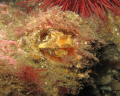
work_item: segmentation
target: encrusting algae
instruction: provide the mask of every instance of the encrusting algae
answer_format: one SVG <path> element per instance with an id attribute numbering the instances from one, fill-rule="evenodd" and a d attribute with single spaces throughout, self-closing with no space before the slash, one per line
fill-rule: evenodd
<path id="1" fill-rule="evenodd" d="M 12 65 L 7 69 L 11 68 L 13 69 L 9 75 L 14 77 L 16 82 L 17 86 L 22 87 L 22 90 L 15 87 L 16 90 L 19 90 L 20 95 L 25 96 L 62 96 L 66 94 L 78 95 L 80 90 L 85 87 L 84 86 L 83 82 L 87 82 L 91 79 L 90 74 L 92 74 L 91 68 L 100 60 L 96 56 L 98 50 L 106 44 L 97 33 L 98 31 L 94 22 L 90 17 L 85 19 L 73 12 L 67 11 L 63 12 L 60 7 L 56 6 L 49 9 L 45 12 L 38 10 L 34 9 L 29 15 L 24 12 L 19 10 L 3 4 L 4 5 L 0 5 L 0 12 L 1 10 L 0 19 L 0 42 L 0 47 L 0 48 L 4 50 L 0 50 L 0 54 L 3 64 L 0 63 L 1 66 L 6 65 L 5 68 L 9 65 Z M 9 46 L 12 42 L 12 46 L 10 47 L 4 44 L 3 41 L 8 43 Z M 4 67 L 0 73 L 3 75 Z M 3 61 L 7 59 L 7 63 Z M 0 95 L 4 95 L 4 92 L 0 94 Z M 1 46 L 3 43 L 4 48 Z M 12 51 L 16 49 L 18 51 Z M 2 82 L 2 76 L 0 79 Z M 11 80 L 12 83 L 15 80 Z M 7 96 L 11 92 L 7 93 Z M 25 86 L 24 88 L 24 84 L 26 84 Z M 1 85 L 1 87 L 3 86 L 5 85 Z M 17 94 L 19 93 L 15 93 L 15 95 Z M 2 40 L 5 39 L 6 41 Z M 6 53 L 9 52 L 10 54 Z M 35 90 L 31 89 L 34 88 Z"/>

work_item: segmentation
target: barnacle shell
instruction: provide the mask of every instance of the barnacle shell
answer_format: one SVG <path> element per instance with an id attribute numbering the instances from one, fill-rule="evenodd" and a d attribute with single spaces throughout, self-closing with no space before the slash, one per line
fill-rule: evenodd
<path id="1" fill-rule="evenodd" d="M 41 49 L 49 49 L 49 48 L 54 50 L 51 50 L 55 52 L 51 52 L 52 54 L 50 55 L 53 55 L 57 57 L 63 57 L 67 55 L 68 55 L 68 50 L 69 48 L 73 48 L 74 46 L 74 38 L 72 38 L 72 35 L 67 35 L 60 31 L 56 30 L 55 30 L 51 32 L 44 38 L 44 39 L 42 43 L 40 43 L 38 47 Z"/>
<path id="2" fill-rule="evenodd" d="M 56 30 L 50 33 L 52 34 L 49 34 L 50 36 L 46 36 L 46 41 L 48 42 L 44 42 L 39 44 L 39 48 L 57 48 L 55 47 L 62 48 L 69 48 L 73 47 L 73 38 L 70 38 L 73 36 L 69 35 L 66 35 L 62 33 L 64 32 L 60 32 Z M 48 38 L 50 37 L 50 39 Z"/>
<path id="3" fill-rule="evenodd" d="M 58 7 L 54 7 L 56 8 L 48 9 L 47 12 L 41 12 L 38 14 L 36 14 L 37 10 L 34 14 L 34 11 L 32 17 L 30 17 L 28 22 L 26 22 L 23 30 L 23 31 L 27 34 L 23 36 L 26 38 L 26 45 L 28 53 L 36 54 L 36 53 L 41 56 L 41 55 L 48 60 L 50 60 L 54 61 L 68 64 L 72 63 L 72 65 L 76 64 L 82 61 L 82 63 L 89 63 L 85 61 L 90 61 L 87 59 L 93 59 L 96 61 L 100 61 L 96 58 L 95 54 L 92 53 L 95 47 L 92 47 L 92 43 L 96 43 L 95 41 L 99 41 L 101 42 L 96 32 L 96 29 L 92 22 L 89 22 L 89 20 L 86 21 L 74 13 L 68 12 L 64 12 Z M 35 56 L 37 55 L 32 55 L 33 59 Z M 98 47 L 100 47 L 99 45 L 100 43 L 98 42 Z M 81 55 L 77 57 L 76 58 L 77 55 Z M 83 61 L 81 60 L 86 59 Z"/>

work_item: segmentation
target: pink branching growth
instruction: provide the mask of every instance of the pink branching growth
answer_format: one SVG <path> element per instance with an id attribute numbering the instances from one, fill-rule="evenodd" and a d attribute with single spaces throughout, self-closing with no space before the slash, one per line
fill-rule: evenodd
<path id="1" fill-rule="evenodd" d="M 30 6 L 32 3 L 34 7 L 35 6 L 41 2 L 43 3 L 40 6 L 40 8 L 46 8 L 44 9 L 51 7 L 56 6 L 54 5 L 62 6 L 62 10 L 68 10 L 76 12 L 77 14 L 81 14 L 79 15 L 83 17 L 87 18 L 85 17 L 89 17 L 91 16 L 94 20 L 94 15 L 92 14 L 94 14 L 102 21 L 102 25 L 105 27 L 103 22 L 104 22 L 108 25 L 107 19 L 108 21 L 107 12 L 112 14 L 113 11 L 116 15 L 120 16 L 120 1 L 118 0 L 27 0 L 19 3 L 17 3 L 25 7 L 28 7 L 27 9 L 29 9 L 29 7 L 27 6 Z"/>
<path id="2" fill-rule="evenodd" d="M 41 93 L 45 91 L 42 89 L 43 83 L 44 82 L 40 79 L 39 74 L 44 71 L 46 71 L 46 69 L 34 69 L 34 67 L 30 65 L 25 65 L 23 66 L 22 64 L 21 68 L 19 65 L 19 67 L 16 71 L 15 74 L 16 78 L 17 76 L 19 80 L 24 80 L 22 81 L 28 82 L 36 86 L 36 88 L 31 90 L 32 91 L 28 91 L 31 93 L 35 93 L 34 92 L 38 94 L 37 96 L 42 96 Z"/>
<path id="3" fill-rule="evenodd" d="M 26 8 L 27 13 L 30 13 L 32 8 L 37 5 L 44 0 L 27 0 L 22 2 L 17 3 L 17 5 L 20 5 Z M 35 6 L 30 6 L 33 4 Z"/>
<path id="4" fill-rule="evenodd" d="M 20 67 L 20 68 L 18 72 L 16 72 L 16 76 L 21 80 L 29 81 L 35 83 L 40 83 L 38 84 L 42 85 L 42 81 L 40 81 L 39 74 L 44 71 L 46 71 L 46 69 L 34 69 L 34 67 L 29 65 L 27 65 Z"/>
<path id="5" fill-rule="evenodd" d="M 29 33 L 34 32 L 38 30 L 46 29 L 51 28 L 57 30 L 66 30 L 66 32 L 73 32 L 73 34 L 77 35 L 81 38 L 78 39 L 82 40 L 85 40 L 86 42 L 89 41 L 89 42 L 93 40 L 93 39 L 92 35 L 89 34 L 89 30 L 86 29 L 85 31 L 87 32 L 85 33 L 80 32 L 81 28 L 79 27 L 77 23 L 76 23 L 71 20 L 67 19 L 66 14 L 72 15 L 71 14 L 71 12 L 66 12 L 65 14 L 62 10 L 61 12 L 61 8 L 57 6 L 56 6 L 52 8 L 47 10 L 46 12 L 38 12 L 34 11 L 36 12 L 31 13 L 32 17 L 28 19 L 28 21 L 19 28 L 17 29 L 17 28 L 15 29 L 19 31 L 20 31 L 21 34 L 24 33 L 22 34 L 26 34 L 23 32 Z M 74 20 L 79 22 L 81 21 L 77 18 Z M 21 32 L 20 29 L 21 30 L 23 31 Z M 17 35 L 17 31 L 16 32 Z"/>

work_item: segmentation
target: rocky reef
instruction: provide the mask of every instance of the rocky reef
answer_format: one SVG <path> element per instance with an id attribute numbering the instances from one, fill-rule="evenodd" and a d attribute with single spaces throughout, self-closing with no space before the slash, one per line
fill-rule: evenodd
<path id="1" fill-rule="evenodd" d="M 0 86 L 0 95 L 5 96 L 48 96 L 68 96 L 68 95 L 72 96 L 83 95 L 83 91 L 85 90 L 86 86 L 91 86 L 93 89 L 90 94 L 100 94 L 100 92 L 96 93 L 93 91 L 97 88 L 103 91 L 101 85 L 105 85 L 111 82 L 111 77 L 114 77 L 110 74 L 106 73 L 108 76 L 104 77 L 105 74 L 99 76 L 95 74 L 102 74 L 100 70 L 101 70 L 102 61 L 107 60 L 109 61 L 110 68 L 117 68 L 111 63 L 112 59 L 108 58 L 108 51 L 103 51 L 101 50 L 106 49 L 112 50 L 107 47 L 111 42 L 116 44 L 119 50 L 119 37 L 117 37 L 119 32 L 119 27 L 115 28 L 119 26 L 119 22 L 118 23 L 112 23 L 112 17 L 109 22 L 112 30 L 113 34 L 112 36 L 109 30 L 104 31 L 106 30 L 98 25 L 94 24 L 93 18 L 84 18 L 73 12 L 69 11 L 62 11 L 60 7 L 56 6 L 49 9 L 45 12 L 39 9 L 33 9 L 28 15 L 22 8 L 4 4 L 0 4 L 0 63 L 0 81 L 3 82 Z M 107 56 L 105 57 L 100 55 L 103 54 Z M 109 34 L 109 37 L 107 38 L 106 34 Z M 112 83 L 111 88 L 115 88 L 114 87 Z M 101 77 L 103 79 L 96 80 Z M 118 22 L 119 18 L 116 17 Z M 5 89 L 8 91 L 3 91 Z M 100 27 L 99 29 L 96 27 Z M 111 25 L 114 24 L 115 26 Z M 117 36 L 116 34 L 117 29 Z M 18 90 L 15 92 L 13 91 Z"/>

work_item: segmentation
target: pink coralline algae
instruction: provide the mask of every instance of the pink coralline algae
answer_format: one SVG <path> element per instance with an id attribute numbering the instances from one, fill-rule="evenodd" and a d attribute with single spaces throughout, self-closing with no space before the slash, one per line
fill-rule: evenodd
<path id="1" fill-rule="evenodd" d="M 19 21 L 24 17 L 22 16 L 25 15 L 23 12 L 18 9 L 16 10 L 12 8 L 12 7 L 5 4 L 0 4 L 0 58 L 5 60 L 9 62 L 6 64 L 17 64 L 17 63 L 14 58 L 15 58 L 15 55 L 20 53 L 21 54 L 23 53 L 19 47 L 18 43 L 16 42 L 18 41 L 15 41 L 13 32 L 14 25 L 18 24 L 18 21 L 19 23 L 23 21 Z M 12 37 L 12 41 L 11 39 Z"/>
<path id="2" fill-rule="evenodd" d="M 16 51 L 17 49 L 19 53 L 20 52 L 18 47 L 18 43 L 15 41 L 8 40 L 0 39 L 0 58 L 6 61 L 7 59 L 8 61 L 7 65 L 8 64 L 13 64 L 14 65 L 18 63 L 14 60 L 14 58 L 9 55 L 11 54 L 15 54 L 14 49 L 11 48 L 14 47 L 15 47 Z"/>

